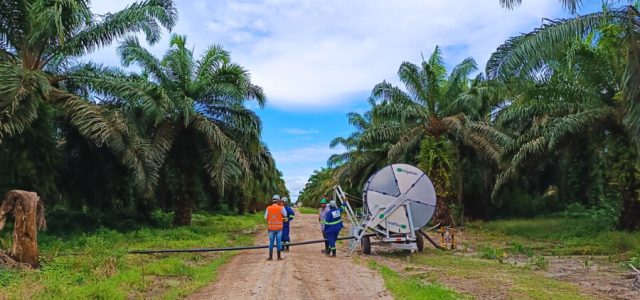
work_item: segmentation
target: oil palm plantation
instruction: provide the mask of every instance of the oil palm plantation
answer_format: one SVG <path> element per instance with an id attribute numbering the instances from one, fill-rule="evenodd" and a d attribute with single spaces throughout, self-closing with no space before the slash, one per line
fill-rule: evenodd
<path id="1" fill-rule="evenodd" d="M 221 195 L 228 186 L 242 179 L 251 179 L 251 168 L 270 167 L 263 161 L 264 155 L 269 155 L 260 140 L 261 124 L 259 118 L 244 105 L 247 99 L 256 100 L 260 106 L 264 105 L 265 98 L 261 88 L 251 83 L 249 74 L 243 67 L 231 62 L 229 53 L 219 46 L 209 47 L 200 58 L 195 58 L 193 52 L 187 46 L 186 36 L 172 35 L 170 42 L 170 47 L 162 59 L 156 58 L 133 37 L 128 38 L 119 46 L 118 50 L 125 65 L 135 64 L 143 70 L 141 75 L 127 75 L 121 71 L 88 64 L 82 67 L 75 74 L 92 92 L 112 101 L 132 119 L 137 121 L 140 134 L 149 137 L 152 151 L 151 160 L 156 168 L 155 172 L 163 189 L 169 195 L 164 195 L 175 206 L 174 225 L 190 225 L 192 209 L 203 196 L 202 190 L 205 185 L 214 186 Z"/>
<path id="2" fill-rule="evenodd" d="M 141 190 L 148 190 L 150 165 L 145 162 L 143 147 L 138 139 L 128 133 L 128 125 L 117 113 L 111 112 L 72 92 L 73 86 L 68 73 L 73 64 L 73 59 L 83 56 L 128 34 L 145 33 L 148 42 L 152 43 L 159 40 L 162 26 L 170 30 L 175 23 L 177 12 L 171 0 L 147 0 L 133 4 L 118 12 L 101 16 L 94 14 L 90 11 L 90 1 L 82 0 L 51 1 L 47 0 L 7 0 L 0 2 L 0 95 L 0 144 L 8 138 L 22 133 L 36 122 L 51 122 L 50 116 L 60 114 L 64 123 L 68 124 L 93 144 L 110 148 L 135 175 L 135 181 Z M 55 114 L 44 114 L 53 110 Z"/>
<path id="3" fill-rule="evenodd" d="M 487 66 L 487 72 L 492 79 L 507 83 L 514 88 L 514 104 L 505 110 L 499 119 L 500 125 L 517 124 L 519 137 L 506 144 L 509 164 L 497 180 L 495 194 L 512 179 L 530 172 L 532 163 L 566 146 L 573 138 L 595 136 L 599 139 L 616 139 L 626 150 L 626 167 L 620 169 L 621 178 L 617 179 L 617 186 L 624 187 L 620 190 L 621 206 L 619 226 L 623 228 L 636 229 L 640 227 L 640 204 L 636 190 L 640 187 L 636 169 L 638 163 L 637 148 L 640 144 L 640 73 L 640 50 L 637 43 L 640 33 L 637 28 L 638 12 L 632 5 L 569 19 L 554 21 L 530 33 L 511 38 L 493 54 Z M 602 150 L 606 153 L 616 150 L 608 146 Z"/>

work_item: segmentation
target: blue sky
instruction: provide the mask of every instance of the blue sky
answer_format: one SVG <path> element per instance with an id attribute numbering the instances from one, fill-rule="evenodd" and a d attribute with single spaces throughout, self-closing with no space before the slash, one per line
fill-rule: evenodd
<path id="1" fill-rule="evenodd" d="M 283 171 L 287 186 L 295 199 L 311 173 L 325 165 L 328 157 L 341 149 L 329 149 L 329 143 L 334 137 L 348 135 L 351 130 L 346 118 L 348 111 L 364 111 L 367 107 L 366 101 L 372 87 L 383 80 L 397 82 L 395 74 L 401 61 L 420 62 L 421 52 L 427 57 L 437 44 L 443 48 L 445 59 L 451 66 L 469 56 L 474 57 L 482 69 L 492 51 L 508 37 L 531 30 L 541 24 L 543 18 L 558 18 L 566 15 L 556 0 L 525 0 L 522 6 L 512 11 L 502 10 L 498 0 L 377 0 L 326 0 L 322 1 L 306 0 L 176 0 L 180 18 L 173 32 L 188 35 L 188 41 L 197 53 L 211 44 L 221 44 L 232 53 L 233 60 L 244 66 L 251 72 L 253 81 L 264 88 L 268 98 L 267 108 L 257 111 L 263 122 L 263 138 L 274 155 L 278 167 Z M 129 0 L 113 1 L 93 0 L 93 9 L 97 14 L 116 11 L 135 1 Z M 95 61 L 111 65 L 120 65 L 113 45 L 93 53 L 89 58 Z M 163 40 L 152 48 L 152 52 L 161 56 L 168 46 L 168 33 Z M 586 1 L 589 6 L 585 11 L 600 7 L 600 1 Z"/>

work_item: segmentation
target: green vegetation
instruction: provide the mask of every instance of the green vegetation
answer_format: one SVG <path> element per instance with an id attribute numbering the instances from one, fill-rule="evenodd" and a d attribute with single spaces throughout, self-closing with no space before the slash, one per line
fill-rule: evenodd
<path id="1" fill-rule="evenodd" d="M 580 294 L 576 286 L 549 278 L 532 270 L 501 263 L 496 261 L 452 255 L 448 253 L 436 252 L 438 253 L 426 253 L 409 256 L 408 260 L 412 266 L 428 266 L 431 270 L 423 274 L 429 280 L 436 282 L 442 281 L 459 282 L 455 289 L 458 293 L 477 295 L 490 295 L 494 297 L 501 297 L 511 299 L 590 299 L 587 295 Z"/>
<path id="2" fill-rule="evenodd" d="M 373 261 L 369 261 L 369 267 L 380 272 L 385 282 L 385 286 L 392 294 L 397 299 L 405 299 L 409 300 L 414 299 L 432 299 L 436 300 L 445 299 L 462 299 L 464 298 L 457 293 L 437 283 L 431 282 L 425 282 L 424 278 L 419 276 L 405 277 L 397 273 L 391 269 L 385 266 L 383 266 Z"/>
<path id="3" fill-rule="evenodd" d="M 547 217 L 545 218 L 510 220 L 500 220 L 488 222 L 473 222 L 469 224 L 466 232 L 471 238 L 479 243 L 513 253 L 533 253 L 548 255 L 609 255 L 618 260 L 640 255 L 640 232 L 612 231 L 611 229 L 594 227 L 593 219 L 587 218 Z M 504 241 L 510 241 L 509 245 Z"/>
<path id="4" fill-rule="evenodd" d="M 92 233 L 58 236 L 44 233 L 39 236 L 43 266 L 40 270 L 23 272 L 14 270 L 0 269 L 0 298 L 21 299 L 94 299 L 160 298 L 173 299 L 188 295 L 215 279 L 217 268 L 229 259 L 232 254 L 205 254 L 135 255 L 125 254 L 129 250 L 210 247 L 252 245 L 256 226 L 263 222 L 261 215 L 226 216 L 203 214 L 193 214 L 193 225 L 187 227 L 169 228 L 171 221 L 171 215 L 156 215 L 165 228 L 146 228 L 123 233 L 107 229 L 101 229 Z"/>
<path id="5" fill-rule="evenodd" d="M 317 208 L 303 207 L 299 207 L 298 209 L 300 213 L 305 214 L 318 214 L 318 210 Z"/>

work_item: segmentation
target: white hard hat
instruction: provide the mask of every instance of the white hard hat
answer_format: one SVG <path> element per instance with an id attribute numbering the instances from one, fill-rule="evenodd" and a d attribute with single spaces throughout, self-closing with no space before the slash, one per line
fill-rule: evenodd
<path id="1" fill-rule="evenodd" d="M 335 200 L 331 200 L 329 203 L 329 205 L 333 207 L 337 207 L 336 201 Z"/>
<path id="2" fill-rule="evenodd" d="M 280 200 L 280 196 L 276 194 L 277 195 L 273 195 L 272 197 L 272 201 L 278 201 Z"/>
<path id="3" fill-rule="evenodd" d="M 289 201 L 288 200 L 288 197 L 282 197 L 281 200 L 285 202 Z"/>

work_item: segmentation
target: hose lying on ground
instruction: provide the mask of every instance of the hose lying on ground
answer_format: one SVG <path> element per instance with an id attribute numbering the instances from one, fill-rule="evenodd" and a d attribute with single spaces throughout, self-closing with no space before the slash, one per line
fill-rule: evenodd
<path id="1" fill-rule="evenodd" d="M 234 251 L 245 250 L 264 249 L 270 247 L 267 245 L 257 245 L 255 246 L 226 247 L 218 248 L 204 248 L 182 249 L 172 249 L 150 250 L 135 250 L 127 252 L 130 254 L 147 254 L 170 253 L 190 253 L 211 252 Z M 306 241 L 288 244 L 287 246 L 293 246 L 310 244 L 319 243 L 323 243 L 327 240 L 321 239 L 317 240 Z M 336 240 L 347 240 L 354 239 L 354 237 L 341 237 Z M 366 234 L 363 236 L 373 236 L 376 234 Z"/>

